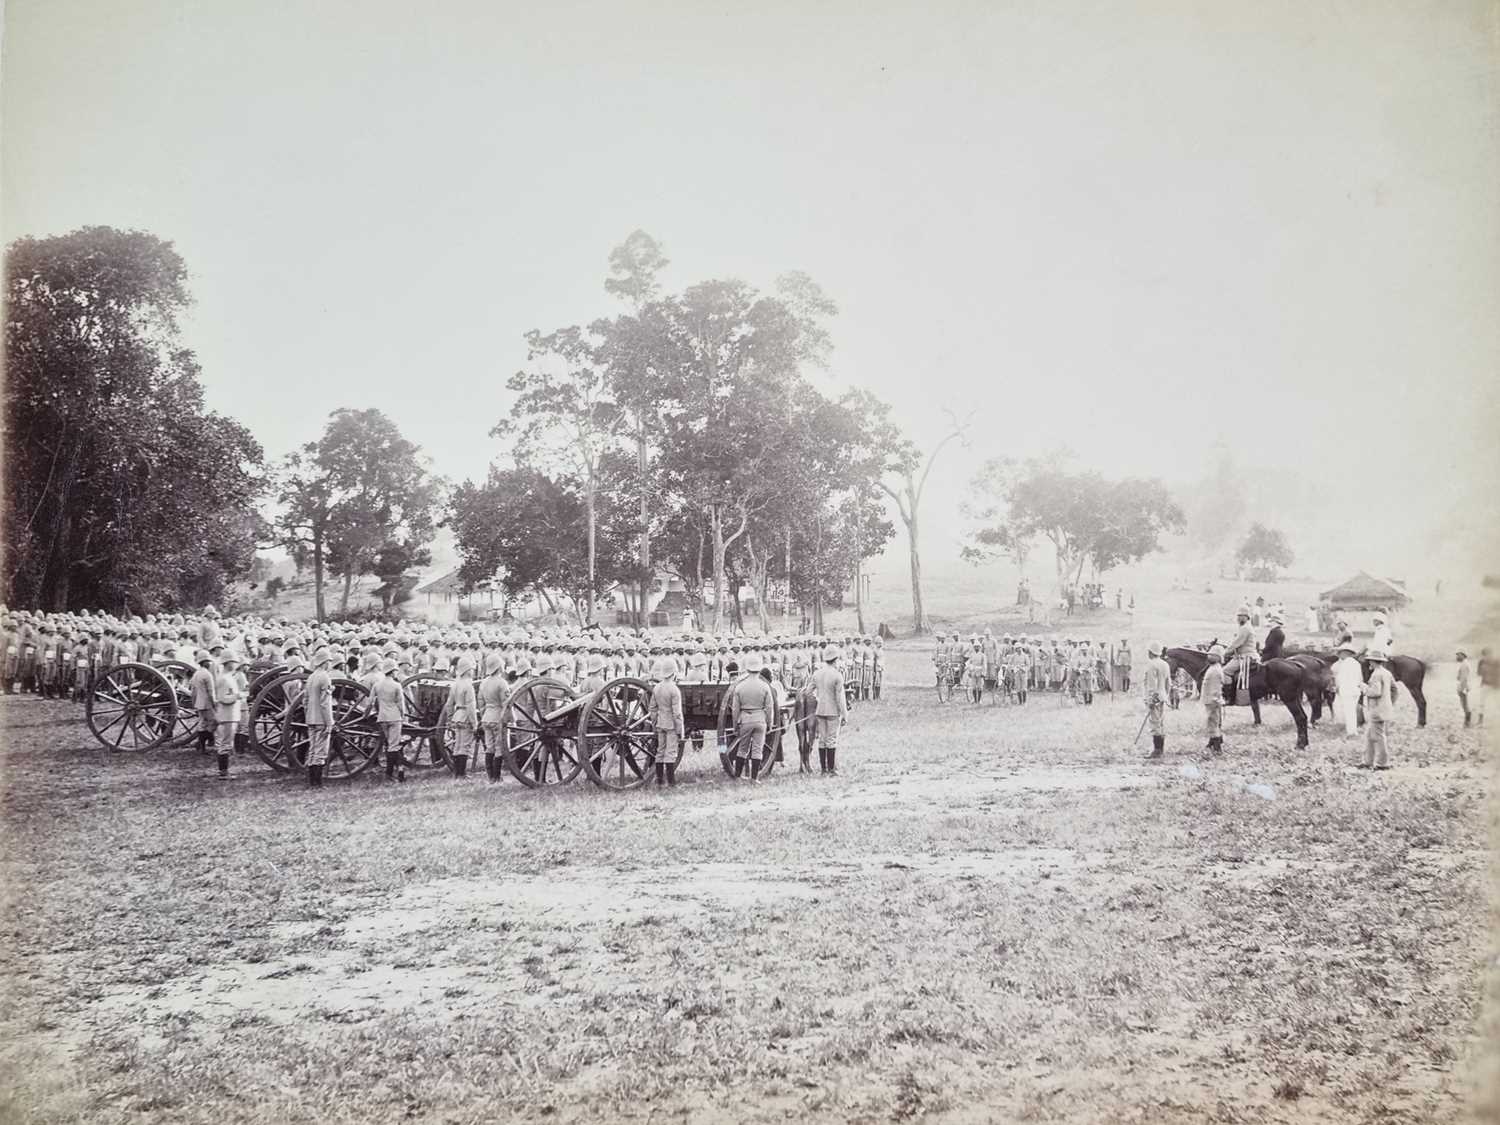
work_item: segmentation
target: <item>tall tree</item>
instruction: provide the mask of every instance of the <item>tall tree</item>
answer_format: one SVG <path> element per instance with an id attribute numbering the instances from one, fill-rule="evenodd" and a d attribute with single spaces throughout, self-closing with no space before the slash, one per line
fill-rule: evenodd
<path id="1" fill-rule="evenodd" d="M 870 436 L 875 448 L 882 451 L 883 461 L 878 487 L 895 502 L 898 513 L 907 531 L 913 611 L 913 632 L 919 634 L 926 632 L 927 624 L 923 600 L 920 543 L 920 507 L 932 467 L 943 450 L 953 442 L 965 443 L 968 424 L 951 415 L 946 433 L 924 458 L 920 449 L 901 432 L 890 417 L 889 406 L 869 396 L 865 402 Z"/>
<path id="2" fill-rule="evenodd" d="M 513 375 L 507 385 L 516 395 L 509 417 L 490 430 L 493 437 L 510 437 L 515 461 L 547 473 L 575 478 L 582 482 L 586 533 L 586 620 L 595 620 L 595 593 L 598 587 L 596 535 L 599 485 L 604 462 L 617 445 L 628 422 L 625 411 L 614 398 L 607 365 L 602 356 L 602 335 L 608 328 L 602 324 L 590 331 L 573 326 L 544 335 L 535 331 L 527 333 L 528 368 Z"/>
<path id="3" fill-rule="evenodd" d="M 344 578 L 340 609 L 346 611 L 354 577 L 373 572 L 381 551 L 394 546 L 414 552 L 430 541 L 441 496 L 441 482 L 432 476 L 418 446 L 403 437 L 393 422 L 377 409 L 333 411 L 321 437 L 288 455 L 280 466 L 278 491 L 280 540 L 298 560 L 310 559 L 313 570 L 316 613 L 320 621 L 327 617 L 323 583 L 328 569 Z"/>
<path id="4" fill-rule="evenodd" d="M 247 571 L 254 553 L 253 505 L 260 488 L 261 448 L 239 423 L 206 410 L 196 358 L 179 344 L 177 318 L 189 303 L 186 266 L 171 244 L 148 234 L 91 226 L 61 237 L 19 240 L 8 248 L 6 259 L 5 413 L 4 584 L 7 601 L 56 609 L 106 605 L 143 611 L 217 599 L 226 580 Z"/>

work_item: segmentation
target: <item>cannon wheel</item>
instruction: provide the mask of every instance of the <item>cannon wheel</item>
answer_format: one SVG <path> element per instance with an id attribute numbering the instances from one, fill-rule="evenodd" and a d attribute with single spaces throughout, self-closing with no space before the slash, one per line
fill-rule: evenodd
<path id="1" fill-rule="evenodd" d="M 656 760 L 656 740 L 649 714 L 651 687 L 643 680 L 627 677 L 610 681 L 590 698 L 579 719 L 578 736 L 583 755 L 583 766 L 591 781 L 605 788 L 624 790 L 638 787 L 645 783 Z M 680 743 L 677 761 L 681 760 L 684 747 Z"/>
<path id="2" fill-rule="evenodd" d="M 941 702 L 947 702 L 951 700 L 954 694 L 956 683 L 953 666 L 945 663 L 938 666 L 936 678 L 936 684 L 938 697 Z"/>
<path id="3" fill-rule="evenodd" d="M 304 671 L 291 671 L 281 668 L 257 678 L 256 683 L 259 687 L 251 695 L 249 731 L 251 747 L 258 756 L 275 771 L 284 772 L 292 768 L 286 757 L 285 722 L 293 701 L 300 695 L 301 684 L 306 680 L 308 673 Z"/>
<path id="4" fill-rule="evenodd" d="M 717 737 L 722 767 L 727 776 L 737 777 L 730 751 L 735 743 L 736 731 L 731 721 L 732 709 L 732 689 L 725 692 L 720 707 L 717 728 Z M 765 746 L 759 778 L 763 779 L 771 775 L 781 751 L 782 741 L 785 729 L 784 708 L 778 708 L 778 725 L 767 729 Z"/>
<path id="5" fill-rule="evenodd" d="M 132 662 L 119 665 L 98 678 L 86 704 L 86 721 L 91 731 L 103 746 L 114 751 L 154 749 L 170 740 L 177 728 L 178 697 L 172 682 L 165 674 L 146 664 Z"/>
<path id="6" fill-rule="evenodd" d="M 192 706 L 191 679 L 196 669 L 182 661 L 167 661 L 154 665 L 171 684 L 178 701 L 173 734 L 166 744 L 171 747 L 183 747 L 192 742 L 197 730 L 197 715 Z"/>
<path id="7" fill-rule="evenodd" d="M 333 727 L 324 776 L 328 779 L 353 778 L 366 769 L 378 758 L 380 736 L 373 719 L 360 714 L 369 689 L 357 681 L 346 677 L 334 677 L 333 682 Z M 296 770 L 305 770 L 309 738 L 303 699 L 300 692 L 285 713 L 282 736 L 289 768 Z"/>
<path id="8" fill-rule="evenodd" d="M 445 690 L 453 677 L 430 670 L 425 670 L 416 673 L 401 682 L 406 704 L 407 721 L 403 728 L 400 750 L 406 768 L 423 769 L 446 765 L 451 770 L 450 737 L 438 724 L 436 715 L 431 716 L 432 722 L 429 726 L 422 715 L 422 721 L 413 721 L 418 714 L 419 689 L 424 686 L 442 685 Z"/>
<path id="9" fill-rule="evenodd" d="M 528 680 L 517 687 L 507 702 L 502 723 L 501 750 L 506 766 L 515 778 L 530 788 L 551 787 L 571 783 L 583 768 L 577 742 L 577 725 L 571 713 L 560 719 L 548 721 L 545 716 L 577 696 L 572 688 L 558 680 L 542 677 Z"/>

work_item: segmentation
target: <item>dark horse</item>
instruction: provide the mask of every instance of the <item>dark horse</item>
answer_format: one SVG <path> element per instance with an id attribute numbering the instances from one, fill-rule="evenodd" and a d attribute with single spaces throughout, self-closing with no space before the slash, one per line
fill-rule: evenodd
<path id="1" fill-rule="evenodd" d="M 1302 704 L 1303 696 L 1321 691 L 1322 672 L 1288 659 L 1274 659 L 1255 666 L 1249 678 L 1249 691 L 1255 722 L 1259 722 L 1259 699 L 1274 696 L 1284 704 L 1296 724 L 1298 749 L 1308 748 L 1308 718 Z M 1208 664 L 1207 653 L 1193 648 L 1174 647 L 1166 650 L 1165 658 L 1174 677 L 1179 669 L 1191 676 L 1200 691 L 1203 676 Z M 1224 687 L 1225 704 L 1234 704 L 1234 684 L 1227 680 Z"/>
<path id="2" fill-rule="evenodd" d="M 1423 687 L 1427 668 L 1425 662 L 1417 658 L 1397 654 L 1390 657 L 1387 663 L 1388 669 L 1399 685 L 1406 687 L 1417 707 L 1419 727 L 1426 727 L 1426 703 Z M 1331 669 L 1337 654 L 1322 652 L 1300 652 L 1290 649 L 1285 655 L 1300 662 L 1316 660 L 1326 669 Z M 1361 659 L 1362 678 L 1368 682 L 1373 665 L 1368 659 Z M 1327 700 L 1332 701 L 1332 685 L 1330 677 L 1326 682 Z M 1321 709 L 1315 702 L 1314 721 L 1318 718 Z"/>

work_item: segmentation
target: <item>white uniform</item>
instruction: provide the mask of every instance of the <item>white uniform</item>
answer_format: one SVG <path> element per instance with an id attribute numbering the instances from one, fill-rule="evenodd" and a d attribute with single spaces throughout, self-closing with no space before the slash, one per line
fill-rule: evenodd
<path id="1" fill-rule="evenodd" d="M 1347 735 L 1355 735 L 1357 728 L 1357 705 L 1362 693 L 1363 683 L 1361 667 L 1358 661 L 1347 654 L 1336 661 L 1333 668 L 1336 693 L 1334 708 L 1336 716 L 1342 721 Z"/>

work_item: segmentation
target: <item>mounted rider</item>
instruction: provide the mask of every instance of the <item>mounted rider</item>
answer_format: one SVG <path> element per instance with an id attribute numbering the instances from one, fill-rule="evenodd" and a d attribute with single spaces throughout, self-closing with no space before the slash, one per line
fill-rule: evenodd
<path id="1" fill-rule="evenodd" d="M 1224 666 L 1225 677 L 1232 683 L 1236 683 L 1242 670 L 1247 680 L 1252 669 L 1258 661 L 1259 652 L 1252 627 L 1250 623 L 1251 611 L 1248 605 L 1242 604 L 1236 612 L 1237 626 L 1234 636 L 1226 649 L 1227 660 Z"/>
<path id="2" fill-rule="evenodd" d="M 1284 617 L 1280 609 L 1272 611 L 1269 616 L 1270 628 L 1267 634 L 1261 653 L 1261 662 L 1267 662 L 1281 657 L 1285 644 Z"/>

